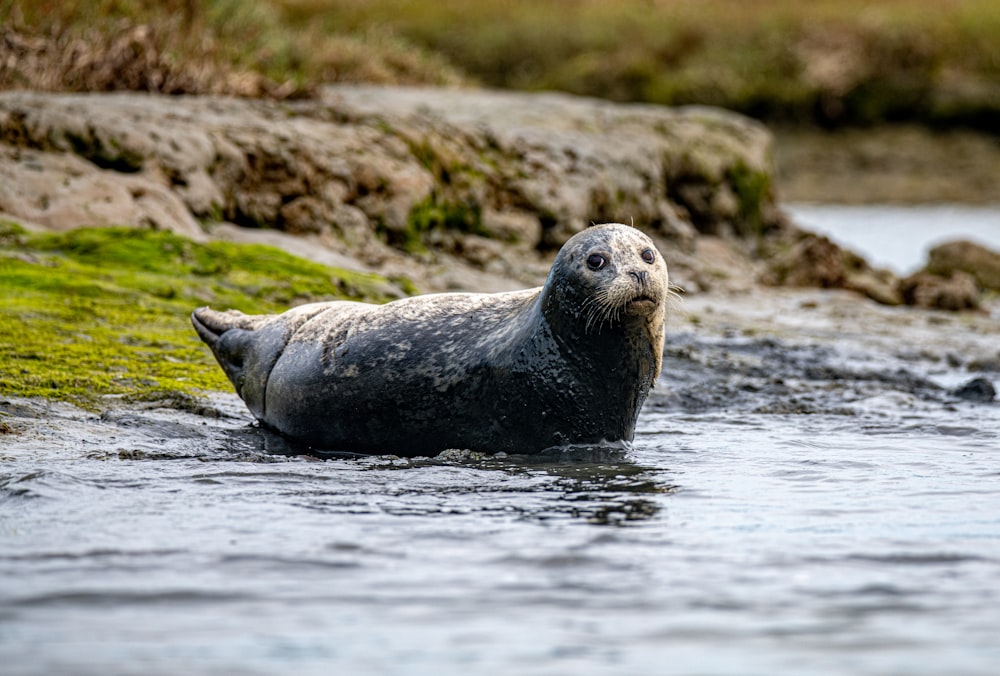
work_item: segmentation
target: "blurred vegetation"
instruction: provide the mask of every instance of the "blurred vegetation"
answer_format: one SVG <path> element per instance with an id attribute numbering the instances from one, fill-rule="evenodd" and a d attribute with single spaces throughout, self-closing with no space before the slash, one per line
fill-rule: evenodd
<path id="1" fill-rule="evenodd" d="M 323 22 L 286 18 L 280 2 L 239 0 L 0 0 L 0 89 L 84 91 L 134 90 L 170 94 L 205 93 L 255 97 L 286 98 L 309 96 L 316 85 L 333 81 L 450 85 L 465 82 L 463 77 L 440 57 L 407 43 L 387 29 L 375 27 L 350 33 L 329 30 Z"/>
<path id="2" fill-rule="evenodd" d="M 166 232 L 127 228 L 84 228 L 62 233 L 30 233 L 13 223 L 0 220 L 0 393 L 6 396 L 57 398 L 95 409 L 107 395 L 126 397 L 130 401 L 165 401 L 174 407 L 197 406 L 197 395 L 207 390 L 227 390 L 231 387 L 209 351 L 196 336 L 188 318 L 194 308 L 205 305 L 261 313 L 284 311 L 289 306 L 320 300 L 351 299 L 386 301 L 387 280 L 380 277 L 335 269 L 300 259 L 271 247 L 215 242 L 200 244 Z"/>
<path id="3" fill-rule="evenodd" d="M 1000 130 L 1000 3 L 995 0 L 481 0 L 256 0 L 0 0 L 4 36 L 0 43 L 0 86 L 80 90 L 123 88 L 169 92 L 211 92 L 253 96 L 308 96 L 316 85 L 331 82 L 462 84 L 472 83 L 526 90 L 555 89 L 623 101 L 719 105 L 771 121 L 843 125 L 902 120 Z"/>

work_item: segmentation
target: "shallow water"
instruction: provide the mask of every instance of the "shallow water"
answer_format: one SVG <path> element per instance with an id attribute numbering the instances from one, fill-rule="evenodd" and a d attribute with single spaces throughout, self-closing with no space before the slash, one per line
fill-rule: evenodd
<path id="1" fill-rule="evenodd" d="M 708 335 L 675 330 L 669 337 L 663 377 L 644 409 L 634 449 L 624 457 L 596 455 L 554 462 L 453 453 L 430 460 L 320 459 L 296 454 L 277 438 L 253 427 L 233 396 L 215 402 L 221 418 L 158 410 L 127 410 L 98 417 L 65 407 L 15 401 L 4 406 L 19 434 L 0 437 L 0 658 L 4 674 L 99 673 L 430 673 L 621 674 L 652 673 L 993 674 L 1000 659 L 1000 404 L 961 400 L 949 388 L 974 374 L 952 361 L 734 334 Z"/>
<path id="2" fill-rule="evenodd" d="M 789 214 L 800 224 L 810 230 L 826 235 L 836 242 L 860 253 L 876 266 L 889 268 L 898 274 L 909 274 L 923 267 L 927 260 L 927 254 L 932 247 L 943 242 L 964 239 L 971 240 L 995 250 L 1000 250 L 1000 208 L 993 206 L 973 206 L 957 204 L 922 205 L 831 205 L 806 203 L 783 205 Z"/>

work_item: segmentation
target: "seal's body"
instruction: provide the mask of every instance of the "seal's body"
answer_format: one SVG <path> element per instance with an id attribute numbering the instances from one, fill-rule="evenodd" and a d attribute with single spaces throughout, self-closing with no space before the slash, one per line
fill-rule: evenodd
<path id="1" fill-rule="evenodd" d="M 650 240 L 632 227 L 616 224 L 593 227 L 573 237 L 561 250 L 543 288 L 499 294 L 439 294 L 413 297 L 379 306 L 353 302 L 307 304 L 279 315 L 249 315 L 200 309 L 191 316 L 197 332 L 210 348 L 252 413 L 267 426 L 314 447 L 333 450 L 404 455 L 432 455 L 451 447 L 490 452 L 537 453 L 556 446 L 625 443 L 632 440 L 640 407 L 659 372 L 663 341 L 664 304 L 668 288 L 666 267 Z"/>

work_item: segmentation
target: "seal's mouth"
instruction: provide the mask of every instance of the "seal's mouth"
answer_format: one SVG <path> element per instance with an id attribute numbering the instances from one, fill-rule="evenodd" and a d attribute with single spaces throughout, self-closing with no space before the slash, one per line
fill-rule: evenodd
<path id="1" fill-rule="evenodd" d="M 659 303 L 653 297 L 643 294 L 632 298 L 626 305 L 626 310 L 630 312 L 642 313 L 649 312 L 656 308 Z"/>

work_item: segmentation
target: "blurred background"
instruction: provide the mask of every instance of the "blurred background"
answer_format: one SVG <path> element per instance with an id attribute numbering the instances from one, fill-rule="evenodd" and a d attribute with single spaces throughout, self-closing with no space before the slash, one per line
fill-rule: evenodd
<path id="1" fill-rule="evenodd" d="M 245 83 L 196 76 L 203 71 L 256 72 L 279 86 L 262 88 L 271 95 L 303 95 L 320 82 L 356 82 L 477 84 L 523 90 L 553 89 L 621 101 L 722 106 L 776 124 L 836 128 L 887 123 L 917 123 L 941 129 L 959 127 L 993 131 L 1000 123 L 1000 6 L 991 0 L 620 0 L 501 0 L 424 2 L 412 0 L 184 0 L 4 1 L 5 58 L 2 85 L 80 89 L 131 88 L 182 91 L 228 90 L 246 94 Z M 122 37 L 136 24 L 149 27 L 143 47 L 160 53 L 172 76 L 160 81 L 139 75 L 121 80 L 101 79 L 100 60 L 115 61 Z M 39 56 L 35 61 L 10 61 L 10 52 L 18 47 L 28 47 Z M 19 33 L 29 44 L 17 45 Z"/>
<path id="2" fill-rule="evenodd" d="M 423 2 L 415 0 L 78 0 L 1 0 L 3 34 L 0 43 L 0 88 L 90 91 L 128 89 L 169 93 L 215 93 L 274 98 L 308 98 L 324 83 L 361 82 L 562 91 L 625 102 L 720 106 L 764 121 L 775 132 L 778 197 L 802 223 L 846 241 L 900 273 L 917 266 L 926 241 L 941 236 L 970 236 L 1000 246 L 1000 218 L 990 206 L 1000 202 L 1000 4 L 993 0 L 501 0 Z M 930 205 L 951 205 L 943 209 L 869 212 L 858 205 Z M 904 256 L 879 256 L 903 231 L 911 238 Z"/>

